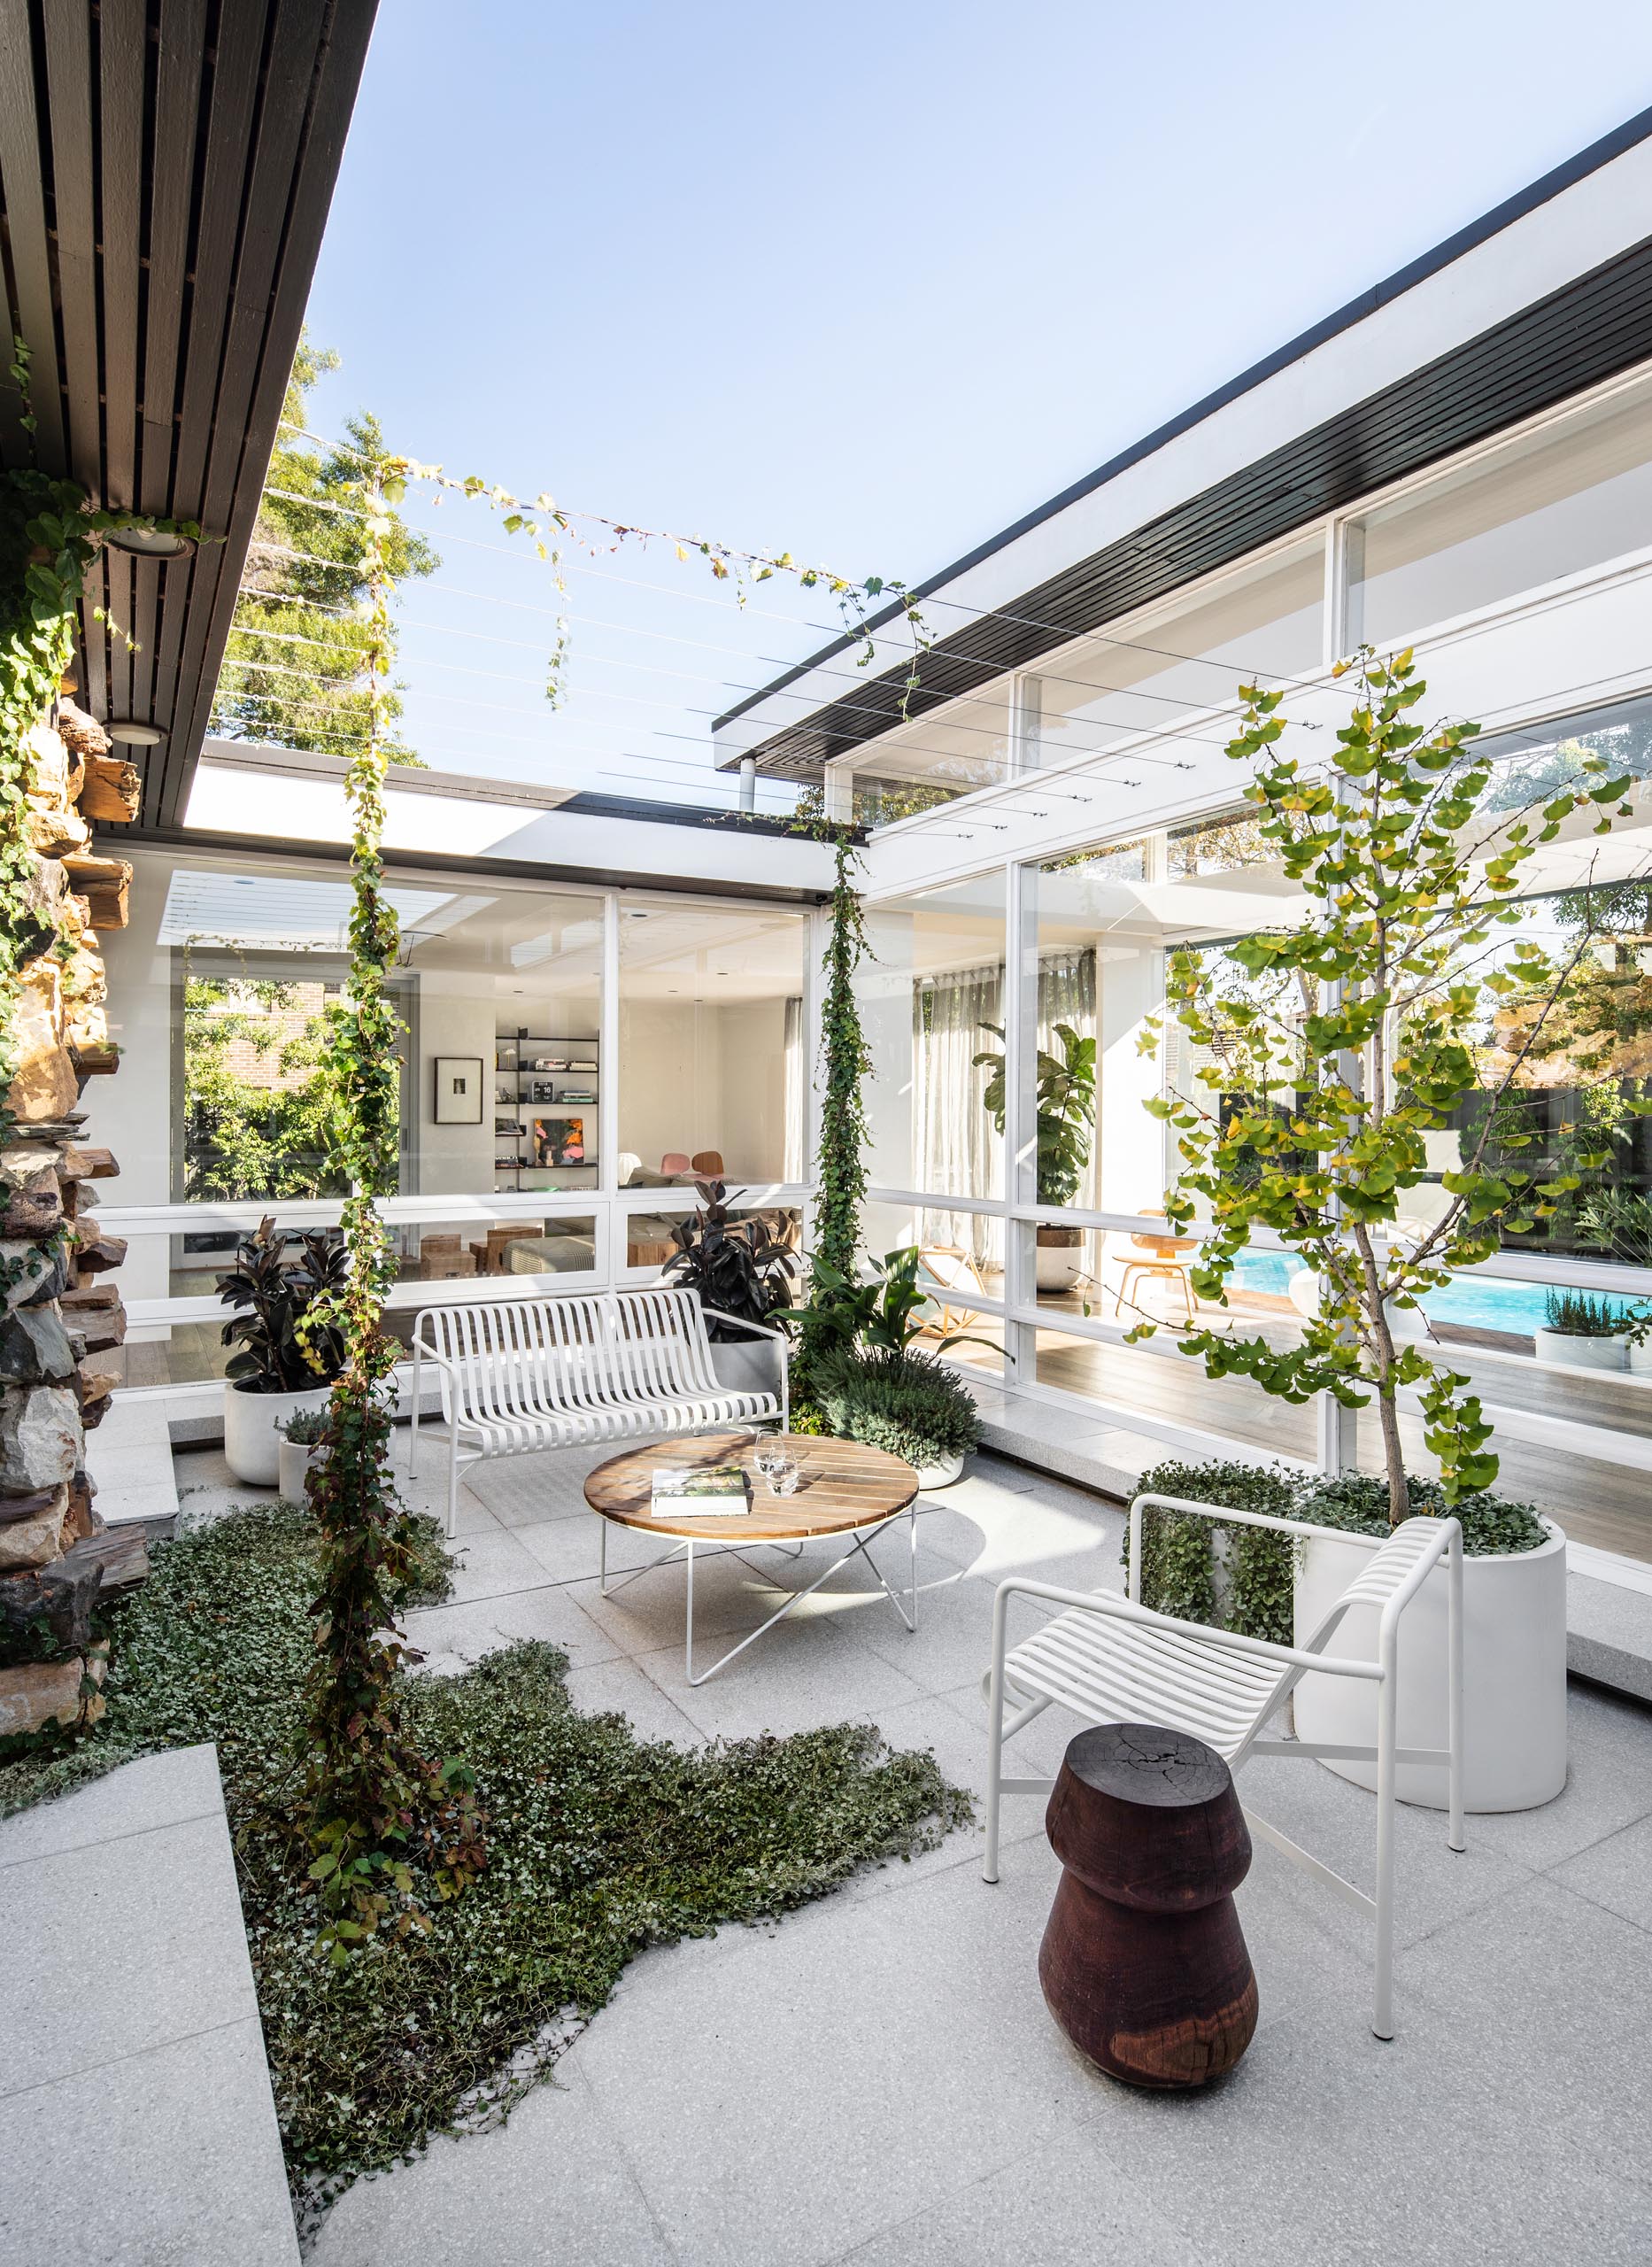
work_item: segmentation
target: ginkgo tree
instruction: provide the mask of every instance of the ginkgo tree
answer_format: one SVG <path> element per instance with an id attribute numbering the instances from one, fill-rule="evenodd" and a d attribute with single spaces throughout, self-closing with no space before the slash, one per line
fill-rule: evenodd
<path id="1" fill-rule="evenodd" d="M 1400 1426 L 1401 1397 L 1415 1393 L 1448 1501 L 1490 1486 L 1499 1468 L 1478 1399 L 1413 1336 L 1419 1304 L 1456 1270 L 1490 1258 L 1505 1234 L 1530 1232 L 1578 1183 L 1571 1168 L 1546 1172 L 1538 1135 L 1510 1103 L 1533 1078 L 1587 970 L 1597 926 L 1586 909 L 1556 948 L 1540 940 L 1517 901 L 1541 848 L 1580 832 L 1608 832 L 1628 782 L 1586 751 L 1564 784 L 1534 775 L 1524 799 L 1464 722 L 1427 729 L 1413 718 L 1427 691 L 1409 650 L 1385 662 L 1366 648 L 1353 663 L 1359 697 L 1331 764 L 1308 762 L 1284 749 L 1283 692 L 1241 685 L 1242 728 L 1227 752 L 1252 770 L 1245 794 L 1269 852 L 1303 894 L 1301 921 L 1211 951 L 1177 950 L 1169 963 L 1166 1007 L 1203 1062 L 1186 1084 L 1146 1103 L 1172 1127 L 1181 1166 L 1165 1201 L 1170 1221 L 1201 1234 L 1191 1280 L 1200 1299 L 1225 1306 L 1225 1287 L 1254 1231 L 1270 1230 L 1316 1273 L 1319 1304 L 1294 1343 L 1281 1347 L 1209 1321 L 1178 1342 L 1214 1378 L 1238 1374 L 1293 1403 L 1326 1392 L 1346 1407 L 1378 1405 L 1393 1523 L 1410 1510 Z M 1424 1197 L 1410 1195 L 1433 1180 L 1427 1136 L 1455 1133 L 1460 1162 Z M 1163 1019 L 1150 1019 L 1141 1047 L 1156 1053 Z"/>

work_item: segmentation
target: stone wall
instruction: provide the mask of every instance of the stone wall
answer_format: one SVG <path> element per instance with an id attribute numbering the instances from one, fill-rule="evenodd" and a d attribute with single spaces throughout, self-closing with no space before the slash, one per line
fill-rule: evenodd
<path id="1" fill-rule="evenodd" d="M 85 1434 L 105 1414 L 115 1381 L 103 1358 L 125 1338 L 125 1315 L 110 1273 L 120 1265 L 126 1245 L 101 1230 L 94 1206 L 95 1185 L 120 1170 L 110 1151 L 84 1145 L 80 1101 L 88 1079 L 118 1068 L 106 1025 L 104 972 L 96 932 L 124 925 L 130 865 L 92 852 L 89 820 L 128 821 L 136 815 L 141 784 L 136 768 L 115 756 L 101 727 L 72 702 L 68 685 L 51 718 L 33 731 L 28 830 L 37 861 L 25 917 L 35 951 L 24 965 L 18 1013 L 19 1059 L 9 1102 L 12 1122 L 0 1144 L 0 1736 L 96 1714 L 104 1658 L 93 1623 L 100 1596 L 142 1580 L 148 1570 L 141 1532 L 105 1530 L 84 1465 Z"/>

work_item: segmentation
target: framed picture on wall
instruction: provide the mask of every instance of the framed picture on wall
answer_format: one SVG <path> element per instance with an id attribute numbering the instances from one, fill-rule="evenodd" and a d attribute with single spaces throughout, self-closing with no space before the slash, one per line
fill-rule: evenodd
<path id="1" fill-rule="evenodd" d="M 482 1124 L 484 1090 L 482 1058 L 456 1057 L 434 1057 L 434 1122 L 438 1125 L 478 1125 Z"/>
<path id="2" fill-rule="evenodd" d="M 533 1163 L 538 1167 L 580 1165 L 586 1162 L 583 1121 L 581 1118 L 535 1118 L 532 1121 Z"/>

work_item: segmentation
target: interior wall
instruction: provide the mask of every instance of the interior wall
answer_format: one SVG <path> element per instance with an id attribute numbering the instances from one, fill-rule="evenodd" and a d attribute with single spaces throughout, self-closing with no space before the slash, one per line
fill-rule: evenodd
<path id="1" fill-rule="evenodd" d="M 720 1010 L 722 1091 L 719 1101 L 722 1138 L 713 1145 L 723 1152 L 726 1176 L 732 1181 L 775 1180 L 784 1177 L 786 1073 L 785 1046 L 786 1004 L 784 999 L 768 999 L 728 1007 Z"/>
<path id="2" fill-rule="evenodd" d="M 421 978 L 418 1019 L 418 1059 L 413 1103 L 416 1187 L 419 1193 L 478 1193 L 494 1186 L 494 987 L 491 979 L 444 972 L 435 978 Z M 436 1058 L 466 1057 L 480 1061 L 480 1123 L 474 1125 L 438 1124 L 435 1118 Z"/>
<path id="3" fill-rule="evenodd" d="M 632 1001 L 621 1002 L 619 1067 L 620 1150 L 637 1154 L 645 1168 L 656 1170 L 665 1154 L 725 1148 L 722 1026 L 723 1010 L 691 1002 Z"/>

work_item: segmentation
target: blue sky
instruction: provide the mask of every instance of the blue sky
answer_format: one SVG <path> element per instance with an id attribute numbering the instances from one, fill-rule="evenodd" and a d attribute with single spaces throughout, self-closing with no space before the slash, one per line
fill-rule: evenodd
<path id="1" fill-rule="evenodd" d="M 311 299 L 311 333 L 344 358 L 313 405 L 323 432 L 357 404 L 375 409 L 394 447 L 593 510 L 911 580 L 943 564 L 1652 100 L 1652 12 L 1641 4 L 1402 0 L 1340 11 L 1271 1 L 1141 11 L 1049 0 L 875 11 L 614 0 L 581 9 L 527 0 L 384 0 Z M 438 583 L 408 597 L 402 652 L 413 738 L 436 764 L 692 801 L 727 799 L 707 770 L 708 715 L 818 643 L 830 610 L 765 590 L 746 615 L 666 550 L 603 559 L 574 579 L 571 699 L 553 715 L 537 693 L 558 599 L 544 569 L 471 507 L 413 507 L 444 553 Z"/>

